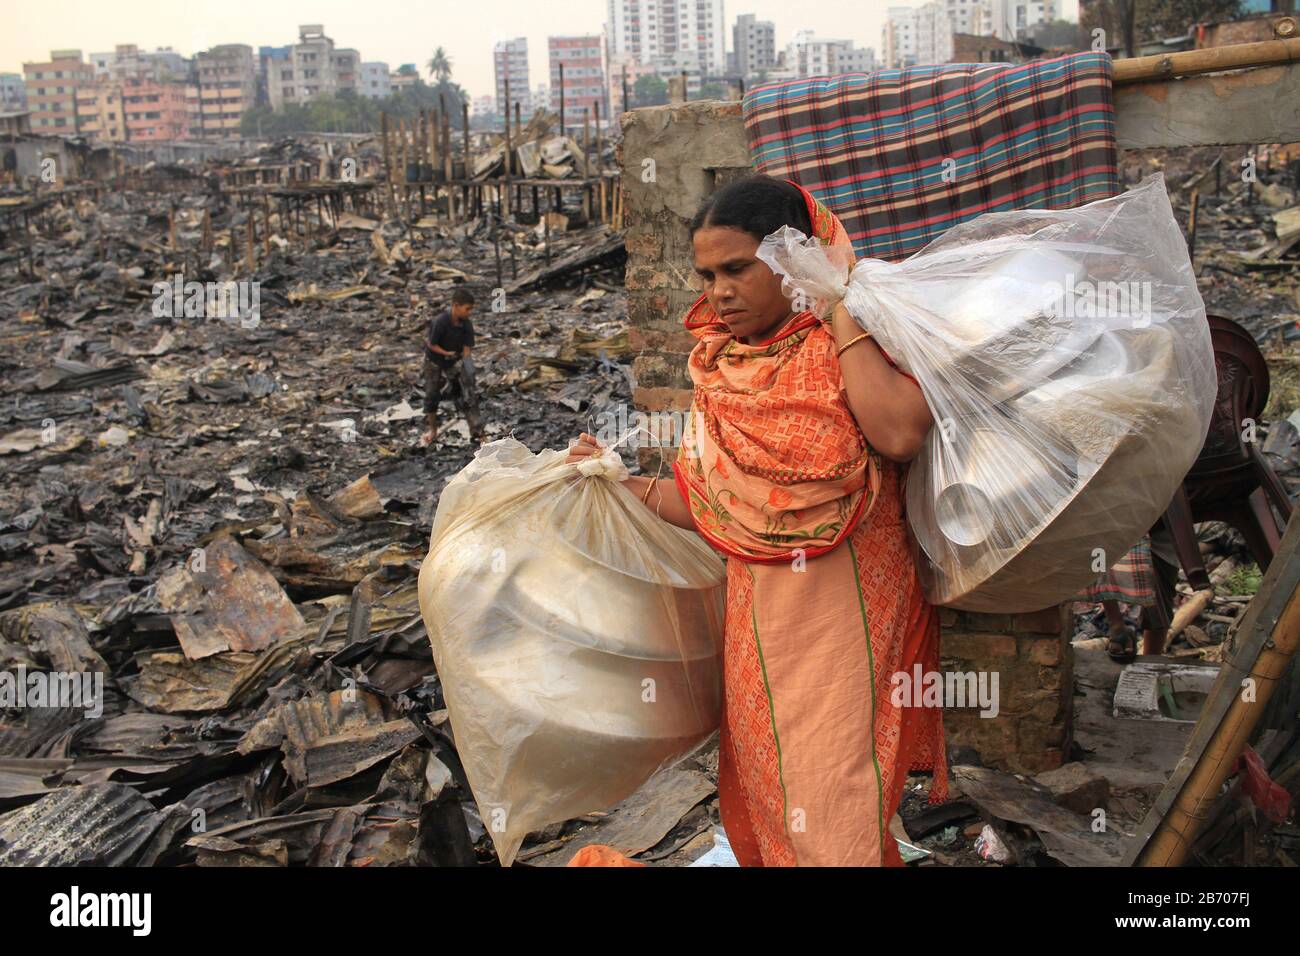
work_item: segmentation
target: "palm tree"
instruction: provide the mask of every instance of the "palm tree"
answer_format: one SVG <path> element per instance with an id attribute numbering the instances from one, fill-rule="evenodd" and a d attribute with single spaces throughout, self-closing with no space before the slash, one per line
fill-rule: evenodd
<path id="1" fill-rule="evenodd" d="M 452 74 L 452 64 L 450 59 L 443 48 L 439 46 L 435 50 L 433 55 L 426 65 L 431 77 L 435 77 L 439 83 L 447 82 Z"/>

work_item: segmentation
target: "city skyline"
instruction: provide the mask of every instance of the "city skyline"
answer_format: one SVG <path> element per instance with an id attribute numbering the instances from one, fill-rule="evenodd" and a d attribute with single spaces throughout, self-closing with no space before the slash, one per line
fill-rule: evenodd
<path id="1" fill-rule="evenodd" d="M 481 0 L 471 14 L 463 11 L 438 12 L 417 4 L 399 4 L 403 26 L 399 31 L 338 0 L 321 0 L 277 8 L 269 15 L 264 6 L 238 0 L 222 3 L 198 2 L 176 11 L 130 0 L 114 4 L 111 11 L 85 0 L 53 0 L 36 8 L 22 5 L 6 16 L 11 26 L 0 39 L 0 72 L 22 73 L 22 63 L 45 60 L 54 49 L 79 49 L 87 60 L 91 53 L 113 50 L 117 44 L 136 44 L 142 52 L 168 46 L 187 58 L 219 44 L 246 43 L 254 48 L 295 43 L 300 23 L 319 23 L 339 46 L 359 50 L 363 61 L 385 61 L 393 71 L 404 63 L 414 63 L 422 75 L 435 47 L 442 46 L 453 62 L 453 77 L 472 98 L 493 92 L 493 46 L 498 41 L 524 36 L 540 55 L 529 57 L 530 90 L 549 83 L 549 66 L 545 53 L 549 36 L 602 33 L 606 20 L 607 0 L 557 0 L 542 7 L 521 4 L 516 0 Z M 909 0 L 832 0 L 809 12 L 792 13 L 777 0 L 733 0 L 724 4 L 726 48 L 732 50 L 731 28 L 739 14 L 751 13 L 775 24 L 777 49 L 783 49 L 799 29 L 853 40 L 861 47 L 877 47 L 889 6 L 923 6 Z M 419 45 L 410 38 L 428 29 L 429 42 Z"/>

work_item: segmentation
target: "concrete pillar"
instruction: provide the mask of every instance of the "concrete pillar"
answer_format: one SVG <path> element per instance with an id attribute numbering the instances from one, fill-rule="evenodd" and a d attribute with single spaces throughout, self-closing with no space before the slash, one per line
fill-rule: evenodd
<path id="1" fill-rule="evenodd" d="M 702 201 L 722 182 L 752 172 L 739 104 L 698 103 L 637 109 L 624 114 L 624 138 L 621 146 L 625 199 L 626 281 L 631 342 L 641 352 L 633 365 L 636 384 L 634 403 L 644 412 L 689 410 L 692 393 L 685 360 L 695 340 L 682 326 L 681 319 L 698 294 L 689 287 L 692 258 L 688 225 Z M 665 469 L 674 450 L 642 446 L 638 452 L 642 468 L 652 473 L 658 468 L 661 449 L 666 453 Z"/>

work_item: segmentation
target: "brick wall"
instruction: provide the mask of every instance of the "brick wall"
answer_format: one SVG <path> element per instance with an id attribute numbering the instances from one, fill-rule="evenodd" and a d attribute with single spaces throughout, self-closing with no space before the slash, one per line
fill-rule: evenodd
<path id="1" fill-rule="evenodd" d="M 696 102 L 639 109 L 622 114 L 621 160 L 624 172 L 629 338 L 639 353 L 634 362 L 634 404 L 643 412 L 689 410 L 692 393 L 685 359 L 695 341 L 681 326 L 682 316 L 698 294 L 690 289 L 691 253 L 688 224 L 702 200 L 718 186 L 752 172 L 739 102 Z M 1054 767 L 1068 759 L 1072 724 L 1072 663 L 1068 605 L 1031 614 L 987 615 L 942 609 L 942 652 L 945 670 L 999 672 L 999 714 L 993 718 L 981 718 L 972 710 L 945 712 L 950 743 L 973 747 L 986 765 L 1017 772 L 1033 772 Z M 637 452 L 642 470 L 653 474 L 659 466 L 661 450 L 665 471 L 674 449 L 642 446 Z"/>
<path id="2" fill-rule="evenodd" d="M 998 715 L 982 718 L 975 707 L 945 710 L 944 725 L 949 747 L 963 745 L 976 749 L 985 765 L 1012 772 L 1035 773 L 1067 763 L 1072 735 L 1073 686 L 1072 619 L 1069 603 L 1026 614 L 998 615 L 959 611 L 949 608 L 941 608 L 941 671 L 978 671 L 998 673 Z"/>

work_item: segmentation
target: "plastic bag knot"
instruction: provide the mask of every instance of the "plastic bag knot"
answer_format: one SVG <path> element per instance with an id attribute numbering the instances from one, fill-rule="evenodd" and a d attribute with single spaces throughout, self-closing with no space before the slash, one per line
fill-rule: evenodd
<path id="1" fill-rule="evenodd" d="M 578 472 L 584 476 L 600 476 L 612 481 L 621 482 L 631 476 L 629 472 L 616 450 L 612 448 L 606 448 L 600 456 L 591 456 L 576 464 Z"/>

